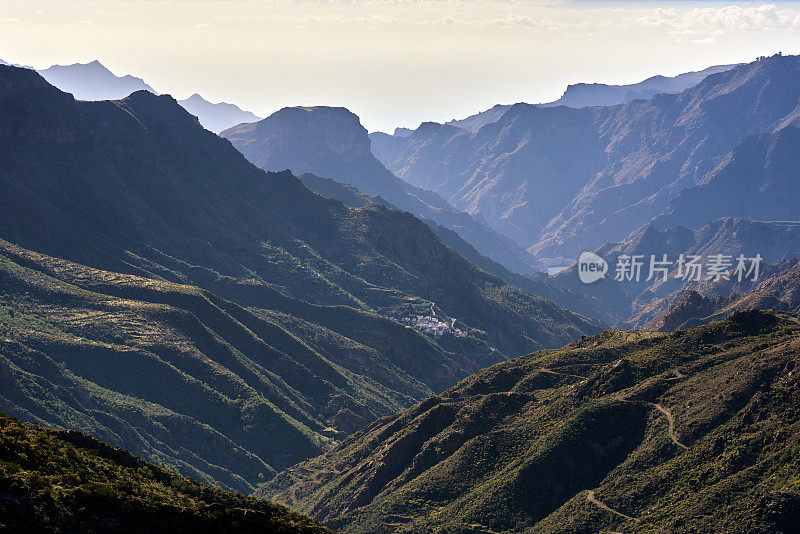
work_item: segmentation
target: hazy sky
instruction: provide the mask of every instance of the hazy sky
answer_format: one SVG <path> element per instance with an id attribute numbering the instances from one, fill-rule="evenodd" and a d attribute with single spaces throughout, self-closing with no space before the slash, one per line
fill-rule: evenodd
<path id="1" fill-rule="evenodd" d="M 569 82 L 631 83 L 655 74 L 672 75 L 717 64 L 745 61 L 777 52 L 800 53 L 800 2 L 557 1 L 423 1 L 383 0 L 349 2 L 169 0 L 54 1 L 2 0 L 0 7 L 0 59 L 39 67 L 98 59 L 117 74 L 137 74 L 157 90 L 183 98 L 197 91 L 211 101 L 227 100 L 264 116 L 286 105 L 343 105 L 357 113 L 368 130 L 391 130 L 396 126 L 417 126 L 420 121 L 459 118 L 499 103 L 544 102 L 558 98 Z"/>

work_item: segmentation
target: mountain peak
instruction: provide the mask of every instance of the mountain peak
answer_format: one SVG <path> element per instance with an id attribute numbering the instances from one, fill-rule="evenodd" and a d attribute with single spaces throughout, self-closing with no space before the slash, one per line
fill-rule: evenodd
<path id="1" fill-rule="evenodd" d="M 121 77 L 117 76 L 97 60 L 85 64 L 77 63 L 70 65 L 54 65 L 39 72 L 49 83 L 66 92 L 72 93 L 78 100 L 115 100 L 123 98 L 138 90 L 145 90 L 153 93 L 157 92 L 140 78 L 128 75 Z"/>
<path id="2" fill-rule="evenodd" d="M 219 133 L 234 126 L 246 123 L 253 123 L 262 119 L 252 113 L 241 109 L 235 105 L 225 102 L 213 103 L 207 100 L 198 93 L 194 93 L 189 98 L 177 102 L 193 115 L 197 116 L 203 126 L 208 129 L 216 133 Z"/>

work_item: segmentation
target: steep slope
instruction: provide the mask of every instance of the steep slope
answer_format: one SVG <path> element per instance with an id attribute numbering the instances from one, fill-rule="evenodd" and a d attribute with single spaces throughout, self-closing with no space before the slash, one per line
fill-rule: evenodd
<path id="1" fill-rule="evenodd" d="M 141 79 L 130 75 L 117 76 L 96 60 L 86 64 L 57 65 L 38 71 L 49 83 L 66 92 L 73 94 L 79 100 L 111 100 L 124 98 L 134 92 L 142 90 L 153 93 L 157 92 Z"/>
<path id="2" fill-rule="evenodd" d="M 684 190 L 672 201 L 663 214 L 655 218 L 652 223 L 656 228 L 665 228 L 679 224 L 697 228 L 716 218 L 729 217 L 758 220 L 789 221 L 800 221 L 800 194 L 797 186 L 800 181 L 800 170 L 797 163 L 800 158 L 800 127 L 786 126 L 776 132 L 766 133 L 746 138 L 706 176 L 701 184 Z"/>
<path id="3" fill-rule="evenodd" d="M 594 111 L 563 108 L 546 108 L 525 104 L 516 104 L 505 113 L 500 121 L 486 126 L 474 135 L 452 126 L 424 124 L 406 139 L 406 147 L 389 167 L 401 178 L 415 185 L 437 191 L 457 207 L 486 219 L 498 231 L 527 247 L 534 243 L 534 238 L 585 185 L 587 177 L 596 169 L 606 164 L 607 159 L 593 123 Z"/>
<path id="4" fill-rule="evenodd" d="M 286 502 L 344 532 L 581 532 L 791 532 L 800 517 L 800 485 L 796 449 L 800 444 L 800 391 L 797 372 L 800 327 L 795 317 L 758 312 L 738 313 L 726 321 L 674 334 L 611 331 L 578 341 L 560 350 L 531 354 L 478 372 L 453 388 L 397 416 L 378 421 L 324 455 L 286 470 L 257 493 Z"/>
<path id="5" fill-rule="evenodd" d="M 677 95 L 661 95 L 646 101 L 599 109 L 597 119 L 600 137 L 612 164 L 594 175 L 588 184 L 563 212 L 549 224 L 534 250 L 544 253 L 558 249 L 572 254 L 606 241 L 616 240 L 648 221 L 684 189 L 702 182 L 709 171 L 744 138 L 754 133 L 770 131 L 782 125 L 796 108 L 800 97 L 800 56 L 776 56 L 709 76 L 697 86 Z"/>
<path id="6" fill-rule="evenodd" d="M 226 129 L 239 124 L 257 121 L 262 119 L 249 111 L 245 111 L 235 105 L 223 102 L 217 103 L 213 103 L 209 102 L 196 93 L 186 99 L 177 102 L 191 114 L 197 116 L 203 126 L 212 132 L 219 133 Z"/>
<path id="7" fill-rule="evenodd" d="M 526 277 L 510 271 L 501 265 L 481 254 L 455 232 L 428 219 L 426 222 L 439 239 L 476 266 L 508 283 L 535 295 L 545 298 L 569 310 L 587 317 L 591 317 L 606 324 L 617 321 L 616 316 L 596 297 L 578 292 L 557 287 L 549 282 L 547 275 L 543 273 L 536 273 Z M 380 197 L 365 195 L 352 186 L 311 174 L 303 174 L 298 177 L 308 188 L 324 196 L 338 200 L 351 207 L 362 207 L 375 204 L 392 206 Z"/>
<path id="8" fill-rule="evenodd" d="M 56 431 L 25 424 L 0 413 L 0 530 L 11 532 L 92 532 L 111 531 L 123 533 L 192 531 L 197 532 L 253 533 L 257 532 L 322 534 L 330 531 L 310 520 L 277 505 L 206 486 L 139 459 L 126 452 L 74 431 Z"/>
<path id="9" fill-rule="evenodd" d="M 36 254 L 0 241 L 0 369 L 5 385 L 0 394 L 0 411 L 50 426 L 81 429 L 153 461 L 164 463 L 184 474 L 231 489 L 245 492 L 277 470 L 320 452 L 331 442 L 378 418 L 404 408 L 453 382 L 475 368 L 434 346 L 410 330 L 393 341 L 426 356 L 417 362 L 400 351 L 378 349 L 345 337 L 313 321 L 313 316 L 296 304 L 288 315 L 289 304 L 262 297 L 261 305 L 273 308 L 246 310 L 195 287 L 98 270 Z M 398 330 L 398 325 L 353 311 L 348 318 L 353 328 L 370 328 L 377 339 Z"/>
<path id="10" fill-rule="evenodd" d="M 1 200 L 4 238 L 23 247 L 110 270 L 153 275 L 223 291 L 227 277 L 278 289 L 288 295 L 319 304 L 341 304 L 400 316 L 412 296 L 435 301 L 439 310 L 487 333 L 487 340 L 498 349 L 511 354 L 523 352 L 526 346 L 559 344 L 587 324 L 540 299 L 513 289 L 475 268 L 441 243 L 422 222 L 409 215 L 379 206 L 354 209 L 312 193 L 289 173 L 265 173 L 252 166 L 226 141 L 204 130 L 169 97 L 138 92 L 119 102 L 79 102 L 45 84 L 30 71 L 5 67 L 2 71 L 11 84 L 0 105 L 12 120 L 3 124 L 0 177 L 7 193 Z"/>
<path id="11" fill-rule="evenodd" d="M 353 185 L 365 194 L 379 196 L 399 208 L 452 229 L 482 253 L 516 272 L 527 273 L 534 269 L 536 262 L 524 249 L 497 234 L 467 214 L 453 208 L 437 194 L 407 184 L 388 171 L 371 153 L 369 136 L 356 115 L 343 108 L 317 107 L 283 108 L 261 122 L 240 125 L 225 131 L 221 135 L 229 140 L 253 163 L 264 170 L 275 171 L 290 169 L 297 173 L 310 173 Z"/>
<path id="12" fill-rule="evenodd" d="M 424 125 L 417 132 L 376 153 L 393 159 L 386 166 L 409 183 L 437 191 L 456 207 L 485 218 L 493 228 L 515 239 L 539 257 L 577 257 L 580 252 L 596 248 L 606 242 L 620 241 L 663 211 L 682 190 L 699 185 L 742 140 L 751 135 L 770 132 L 796 123 L 800 84 L 800 56 L 776 56 L 707 76 L 701 83 L 678 94 L 666 94 L 613 106 L 580 109 L 515 105 L 497 121 L 474 133 L 451 126 Z"/>

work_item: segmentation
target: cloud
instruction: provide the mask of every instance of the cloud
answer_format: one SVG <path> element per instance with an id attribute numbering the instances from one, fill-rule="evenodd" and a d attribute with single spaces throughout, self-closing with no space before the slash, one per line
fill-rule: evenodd
<path id="1" fill-rule="evenodd" d="M 736 6 L 694 8 L 687 11 L 680 11 L 674 8 L 657 8 L 642 15 L 632 22 L 646 28 L 663 28 L 671 30 L 675 33 L 690 34 L 710 34 L 719 35 L 724 33 L 742 31 L 786 30 L 800 29 L 800 11 L 789 9 L 779 9 L 774 3 L 755 6 Z"/>

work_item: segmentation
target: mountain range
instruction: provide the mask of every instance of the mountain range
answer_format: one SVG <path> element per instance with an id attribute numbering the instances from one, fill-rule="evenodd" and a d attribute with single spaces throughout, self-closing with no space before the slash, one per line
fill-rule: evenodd
<path id="1" fill-rule="evenodd" d="M 765 310 L 780 310 L 795 313 L 800 312 L 800 261 L 796 258 L 782 261 L 776 264 L 765 265 L 758 280 L 754 282 L 746 280 L 741 283 L 736 280 L 723 280 L 698 284 L 684 290 L 665 302 L 657 302 L 657 306 L 651 306 L 657 313 L 647 310 L 656 317 L 645 327 L 652 330 L 669 331 L 707 323 L 726 317 L 737 311 L 754 309 Z M 670 307 L 663 306 L 671 301 Z"/>
<path id="2" fill-rule="evenodd" d="M 52 86 L 32 70 L 0 66 L 0 162 L 0 236 L 2 240 L 3 340 L 0 360 L 7 387 L 0 394 L 0 411 L 48 426 L 79 429 L 194 477 L 244 492 L 280 469 L 321 452 L 346 435 L 382 416 L 443 390 L 482 367 L 544 347 L 555 347 L 600 329 L 600 324 L 569 312 L 477 268 L 442 242 L 426 224 L 407 213 L 376 204 L 354 209 L 310 191 L 291 172 L 267 173 L 250 164 L 229 142 L 202 128 L 174 99 L 140 90 L 119 101 L 79 101 Z"/>
<path id="3" fill-rule="evenodd" d="M 698 186 L 698 194 L 712 194 L 713 182 L 743 178 L 748 171 L 742 167 L 751 154 L 762 153 L 760 180 L 771 180 L 773 172 L 791 179 L 792 132 L 778 132 L 797 125 L 800 70 L 800 57 L 777 55 L 706 76 L 700 83 L 677 94 L 659 94 L 646 100 L 635 100 L 617 105 L 576 109 L 564 106 L 550 107 L 515 104 L 497 120 L 474 132 L 450 125 L 425 123 L 408 136 L 372 136 L 373 152 L 392 172 L 409 183 L 438 192 L 454 206 L 485 219 L 493 228 L 523 245 L 539 257 L 576 258 L 581 251 L 593 249 L 607 242 L 619 242 L 662 214 L 688 209 L 695 197 L 695 189 L 679 200 L 681 192 Z M 742 204 L 715 203 L 712 213 L 704 210 L 715 201 L 709 197 L 690 222 L 695 230 L 721 216 L 738 217 L 769 215 L 767 208 L 758 213 L 736 213 Z M 683 223 L 678 215 L 658 223 L 661 228 Z"/>
<path id="4" fill-rule="evenodd" d="M 603 279 L 587 285 L 580 282 L 575 265 L 551 278 L 550 283 L 557 287 L 591 296 L 606 306 L 610 314 L 606 319 L 608 323 L 627 328 L 642 328 L 662 314 L 687 291 L 695 291 L 706 285 L 707 271 L 702 271 L 700 283 L 678 277 L 678 259 L 682 254 L 686 259 L 694 255 L 701 256 L 706 263 L 715 254 L 730 256 L 732 264 L 739 255 L 750 258 L 761 255 L 763 267 L 800 256 L 800 225 L 794 223 L 762 222 L 732 218 L 721 218 L 697 230 L 681 225 L 662 230 L 650 225 L 634 233 L 621 243 L 610 243 L 593 250 L 610 265 L 610 273 Z M 615 281 L 615 267 L 621 254 L 641 256 L 643 264 L 639 280 Z M 659 260 L 666 254 L 669 263 L 666 282 L 659 272 L 648 281 L 651 256 Z M 749 290 L 743 285 L 735 291 L 741 293 Z"/>
<path id="5" fill-rule="evenodd" d="M 157 92 L 140 78 L 129 75 L 117 76 L 96 60 L 85 64 L 77 63 L 69 65 L 54 65 L 46 69 L 38 71 L 46 81 L 64 91 L 72 94 L 76 99 L 93 101 L 98 100 L 117 100 L 126 97 L 132 93 L 141 90 L 157 93 Z"/>
<path id="6" fill-rule="evenodd" d="M 333 179 L 354 186 L 364 194 L 380 197 L 398 208 L 408 211 L 421 218 L 431 220 L 454 231 L 481 253 L 515 272 L 526 274 L 539 267 L 537 261 L 521 247 L 509 239 L 501 236 L 471 216 L 452 207 L 437 194 L 405 183 L 385 168 L 372 154 L 368 134 L 356 115 L 344 108 L 320 107 L 293 107 L 280 110 L 262 121 L 236 126 L 221 133 L 250 161 L 264 170 L 273 171 L 288 169 L 301 174 L 308 173 Z"/>
<path id="7" fill-rule="evenodd" d="M 261 118 L 250 112 L 242 110 L 235 105 L 223 102 L 217 103 L 211 103 L 196 93 L 186 99 L 177 102 L 191 114 L 197 116 L 203 126 L 212 132 L 219 133 L 229 128 L 238 124 L 257 121 Z"/>
<path id="8" fill-rule="evenodd" d="M 293 107 L 213 133 L 179 102 L 132 77 L 118 78 L 97 62 L 50 70 L 61 82 L 134 89 L 112 99 L 84 100 L 57 88 L 34 70 L 0 64 L 0 452 L 0 530 L 53 532 L 197 530 L 201 532 L 440 532 L 453 534 L 643 532 L 791 533 L 800 521 L 800 378 L 800 224 L 797 217 L 800 141 L 800 57 L 780 56 L 627 86 L 571 85 L 558 105 L 497 106 L 460 124 L 423 123 L 418 129 L 369 136 L 357 116 L 343 108 Z M 666 278 L 614 281 L 614 266 L 622 254 L 675 258 L 681 255 L 761 257 L 759 279 L 679 280 L 674 262 Z M 537 253 L 549 263 L 567 260 L 590 249 L 612 267 L 605 279 L 584 285 L 574 265 L 552 277 L 538 270 Z M 197 114 L 243 113 L 193 96 Z"/>
<path id="9" fill-rule="evenodd" d="M 122 99 L 134 92 L 142 90 L 157 94 L 155 90 L 140 78 L 129 75 L 117 76 L 96 60 L 85 64 L 57 65 L 38 71 L 48 82 L 62 90 L 73 94 L 76 99 L 89 101 Z M 250 112 L 242 110 L 233 104 L 209 102 L 196 93 L 187 99 L 178 101 L 180 105 L 198 118 L 204 127 L 216 133 L 237 124 L 260 120 L 257 116 Z"/>
<path id="10" fill-rule="evenodd" d="M 800 444 L 800 386 L 797 372 L 800 327 L 793 316 L 754 311 L 734 314 L 729 320 L 675 333 L 609 331 L 576 341 L 559 350 L 538 352 L 478 372 L 454 387 L 398 415 L 375 422 L 325 454 L 284 471 L 256 493 L 286 503 L 344 533 L 399 532 L 555 532 L 564 533 L 615 532 L 794 532 L 800 508 L 796 449 Z"/>

